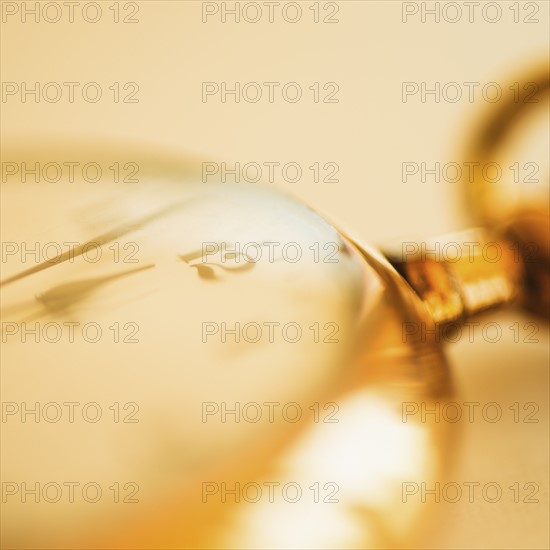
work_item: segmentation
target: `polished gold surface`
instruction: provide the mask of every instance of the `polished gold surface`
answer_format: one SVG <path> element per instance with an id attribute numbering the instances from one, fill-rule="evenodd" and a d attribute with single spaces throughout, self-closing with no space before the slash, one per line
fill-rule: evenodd
<path id="1" fill-rule="evenodd" d="M 432 252 L 421 251 L 420 246 L 413 246 L 413 252 L 407 252 L 399 256 L 388 253 L 393 263 L 413 289 L 422 299 L 433 320 L 439 325 L 461 322 L 478 313 L 509 304 L 517 298 L 525 282 L 525 267 L 523 259 L 518 254 L 514 254 L 514 242 L 501 239 L 491 238 L 487 232 L 482 230 L 470 230 L 430 240 L 426 244 L 424 248 Z M 491 253 L 483 252 L 491 248 Z M 445 253 L 437 253 L 443 249 Z"/>
<path id="2" fill-rule="evenodd" d="M 534 151 L 548 151 L 548 134 L 550 77 L 547 59 L 539 63 L 513 75 L 507 79 L 510 88 L 519 87 L 506 100 L 490 106 L 471 124 L 471 133 L 468 137 L 468 146 L 464 156 L 470 161 L 478 162 L 483 166 L 494 163 L 503 167 L 510 158 L 519 164 L 532 156 Z M 534 178 L 527 177 L 522 180 L 512 174 L 498 184 L 491 181 L 492 177 L 482 171 L 477 171 L 471 181 L 464 181 L 468 207 L 479 221 L 485 224 L 496 225 L 509 224 L 518 216 L 534 213 L 549 215 L 549 167 L 547 154 L 535 157 L 545 163 L 537 166 L 541 179 L 540 185 L 528 185 L 535 182 Z M 539 238 L 547 238 L 548 228 L 539 233 Z M 522 86 L 517 86 L 519 81 L 526 83 Z"/>
<path id="3" fill-rule="evenodd" d="M 550 305 L 550 164 L 548 156 L 549 136 L 550 75 L 547 60 L 509 79 L 510 89 L 521 80 L 528 82 L 506 101 L 487 110 L 480 117 L 472 131 L 465 157 L 486 166 L 490 165 L 503 166 L 512 159 L 516 161 L 510 168 L 514 169 L 519 166 L 535 168 L 541 179 L 511 175 L 497 184 L 480 171 L 469 181 L 463 181 L 468 208 L 476 222 L 486 224 L 498 229 L 513 244 L 504 248 L 512 249 L 517 262 L 521 261 L 526 274 L 522 300 L 530 309 L 543 316 L 548 317 Z M 527 157 L 540 159 L 538 163 L 527 161 Z M 533 151 L 547 151 L 534 158 Z"/>

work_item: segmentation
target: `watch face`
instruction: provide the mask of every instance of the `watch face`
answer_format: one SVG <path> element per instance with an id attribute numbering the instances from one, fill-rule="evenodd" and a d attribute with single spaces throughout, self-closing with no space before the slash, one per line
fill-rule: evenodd
<path id="1" fill-rule="evenodd" d="M 448 373 L 440 352 L 421 337 L 429 322 L 405 285 L 378 254 L 358 247 L 311 209 L 265 186 L 203 183 L 199 178 L 160 174 L 136 184 L 92 184 L 82 181 L 7 183 L 2 184 L 2 414 L 3 527 L 6 545 L 15 548 L 158 548 L 160 543 L 177 548 L 260 548 L 268 542 L 281 549 L 302 538 L 305 547 L 320 547 L 327 539 L 347 548 L 381 545 L 396 521 L 408 535 L 419 523 L 419 507 L 403 501 L 403 483 L 437 478 L 443 437 L 436 424 L 402 415 L 449 396 Z"/>

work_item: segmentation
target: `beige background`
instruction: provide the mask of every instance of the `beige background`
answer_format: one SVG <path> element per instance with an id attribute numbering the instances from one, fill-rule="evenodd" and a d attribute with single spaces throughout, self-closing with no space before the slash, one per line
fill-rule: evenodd
<path id="1" fill-rule="evenodd" d="M 403 25 L 400 1 L 340 1 L 337 25 L 314 24 L 306 1 L 302 20 L 295 24 L 284 23 L 278 15 L 273 23 L 201 23 L 201 1 L 139 1 L 138 24 L 114 24 L 108 2 L 101 2 L 104 17 L 96 24 L 83 23 L 77 9 L 75 23 L 22 23 L 18 15 L 2 24 L 0 65 L 2 82 L 98 81 L 107 95 L 112 82 L 138 82 L 139 104 L 116 104 L 108 99 L 92 105 L 78 98 L 74 103 L 21 102 L 13 97 L 2 104 L 1 138 L 4 143 L 20 138 L 52 136 L 130 141 L 160 146 L 174 152 L 193 153 L 205 159 L 247 162 L 299 162 L 304 169 L 304 179 L 296 184 L 279 184 L 367 242 L 410 239 L 462 228 L 470 223 L 461 203 L 462 192 L 458 185 L 401 181 L 401 162 L 459 162 L 470 130 L 483 107 L 464 100 L 454 104 L 401 100 L 401 82 L 499 82 L 505 91 L 509 81 L 548 52 L 548 2 L 537 2 L 539 24 L 513 23 L 512 2 L 499 2 L 503 19 L 491 25 L 478 16 L 473 24 L 464 19 L 456 23 L 421 23 L 418 15 Z M 465 428 L 453 480 L 508 483 L 534 481 L 540 485 L 540 504 L 520 505 L 511 503 L 442 505 L 447 519 L 435 526 L 430 543 L 433 548 L 548 548 L 548 326 L 540 324 L 539 344 L 514 344 L 509 330 L 500 344 L 464 341 L 448 349 L 457 378 L 458 401 L 513 403 L 532 401 L 540 404 L 539 424 L 473 422 Z M 338 82 L 339 104 L 314 104 L 309 98 L 293 106 L 280 100 L 272 104 L 201 102 L 202 81 L 297 81 L 306 90 L 314 82 Z M 313 184 L 306 168 L 314 162 L 338 162 L 340 169 L 338 184 Z M 519 319 L 520 325 L 533 320 L 514 311 L 487 317 L 483 322 L 496 321 L 507 327 Z M 534 160 L 547 167 L 544 156 Z"/>

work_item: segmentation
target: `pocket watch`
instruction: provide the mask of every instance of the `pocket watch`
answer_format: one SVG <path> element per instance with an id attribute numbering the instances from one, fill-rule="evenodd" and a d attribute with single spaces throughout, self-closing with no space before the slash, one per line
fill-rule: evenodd
<path id="1" fill-rule="evenodd" d="M 538 209 L 517 200 L 497 220 L 490 208 L 494 191 L 477 179 L 467 191 L 489 231 L 475 230 L 436 240 L 458 245 L 459 259 L 428 258 L 418 250 L 383 253 L 349 235 L 301 203 L 269 186 L 202 182 L 200 160 L 129 147 L 53 142 L 4 146 L 5 177 L 1 187 L 2 274 L 1 278 L 2 342 L 2 541 L 9 548 L 396 548 L 410 543 L 421 529 L 429 507 L 406 499 L 406 492 L 421 483 L 433 486 L 451 464 L 457 427 L 437 421 L 427 412 L 443 408 L 453 395 L 452 379 L 441 344 L 443 329 L 483 310 L 519 299 L 542 314 L 548 306 L 547 204 Z M 479 158 L 492 157 L 519 117 L 517 105 L 497 113 L 471 143 Z M 502 253 L 498 261 L 481 253 L 487 243 L 498 243 Z M 536 243 L 536 252 L 526 257 L 527 244 Z M 133 173 L 124 182 L 119 170 Z M 522 115 L 532 107 L 522 103 Z"/>

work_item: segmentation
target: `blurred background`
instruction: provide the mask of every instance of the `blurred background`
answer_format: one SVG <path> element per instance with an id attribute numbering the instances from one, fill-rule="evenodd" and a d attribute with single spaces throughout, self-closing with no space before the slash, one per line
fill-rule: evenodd
<path id="1" fill-rule="evenodd" d="M 2 2 L 0 57 L 2 89 L 1 146 L 33 140 L 93 140 L 128 144 L 219 163 L 298 163 L 304 171 L 298 182 L 288 181 L 276 170 L 273 185 L 299 198 L 366 243 L 375 245 L 424 238 L 466 228 L 476 221 L 465 198 L 464 184 L 414 172 L 404 178 L 404 163 L 433 170 L 435 163 L 464 163 L 470 137 L 498 101 L 488 101 L 498 86 L 506 97 L 528 82 L 529 69 L 547 63 L 549 2 L 411 2 L 364 0 L 277 2 L 272 22 L 265 2 L 237 3 L 241 22 L 235 22 L 235 2 L 160 1 L 99 2 L 103 15 L 95 22 L 97 8 L 75 3 L 74 23 L 65 11 L 57 23 L 44 20 L 55 18 L 56 9 L 23 20 L 22 9 L 33 9 L 35 2 Z M 516 309 L 486 315 L 481 322 L 507 326 L 537 322 L 537 344 L 515 342 L 513 330 L 506 330 L 498 344 L 478 338 L 446 347 L 455 382 L 458 402 L 537 403 L 537 424 L 514 423 L 512 416 L 499 423 L 475 422 L 464 425 L 453 461 L 452 479 L 507 484 L 537 482 L 539 504 L 440 502 L 441 517 L 429 526 L 423 548 L 454 549 L 548 548 L 548 486 L 549 456 L 548 405 L 548 325 Z M 74 100 L 54 102 L 25 97 L 5 83 L 77 82 Z M 548 142 L 538 136 L 532 147 L 508 163 L 537 163 L 539 186 L 548 186 Z M 235 83 L 260 83 L 264 96 L 256 103 L 229 94 L 222 102 L 222 82 L 235 89 Z M 89 82 L 99 83 L 104 96 L 97 103 L 83 101 L 80 90 Z M 304 97 L 294 104 L 282 98 L 280 91 L 290 81 L 300 84 Z M 264 82 L 279 83 L 271 103 Z M 311 165 L 320 165 L 322 181 L 315 182 Z M 258 5 L 262 15 L 258 22 L 248 22 L 256 17 Z M 336 168 L 338 172 L 326 182 L 322 180 Z M 248 88 L 253 98 L 256 85 Z"/>

